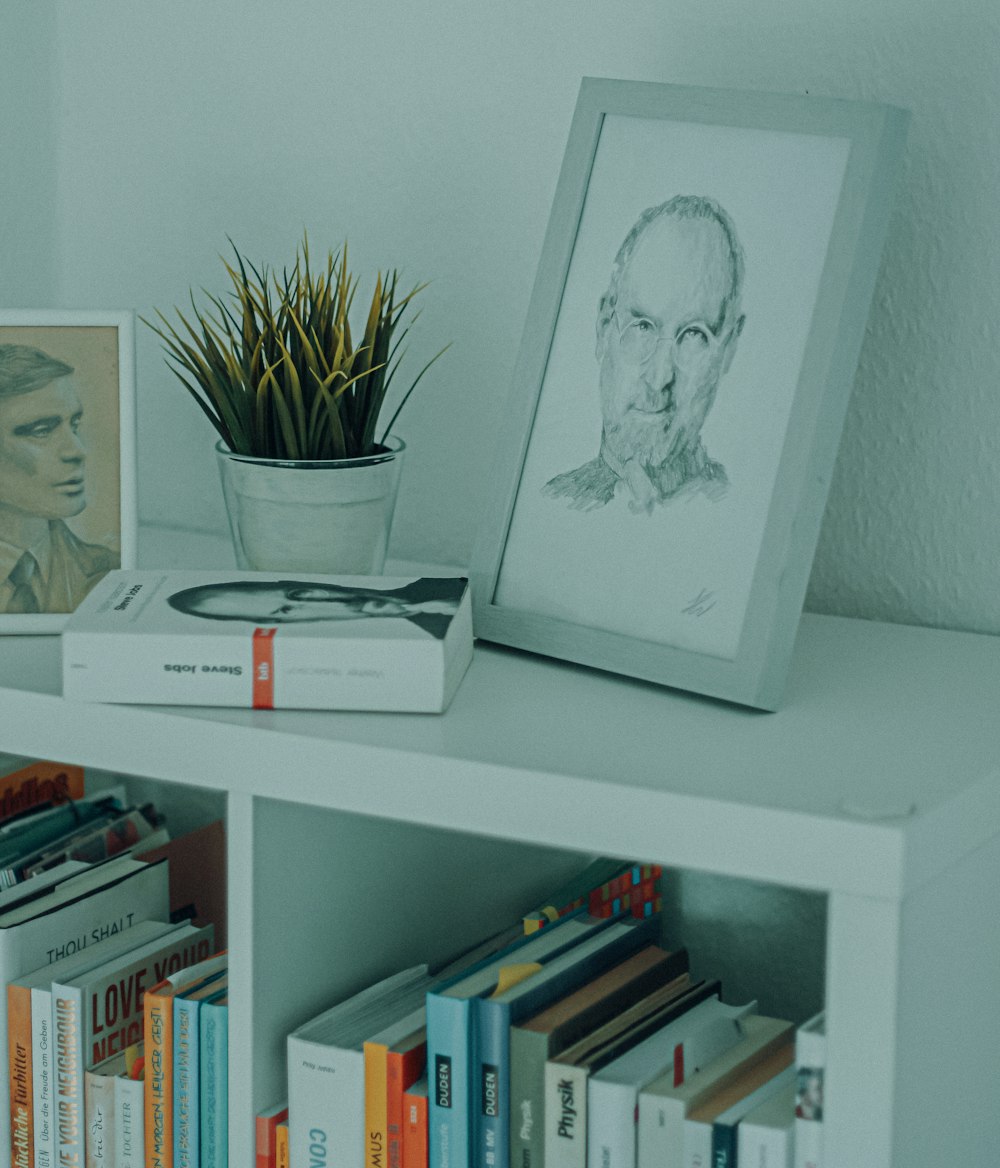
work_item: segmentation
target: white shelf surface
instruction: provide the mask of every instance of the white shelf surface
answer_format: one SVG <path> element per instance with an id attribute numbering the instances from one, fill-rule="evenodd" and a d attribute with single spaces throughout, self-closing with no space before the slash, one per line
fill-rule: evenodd
<path id="1" fill-rule="evenodd" d="M 361 714 L 96 705 L 62 701 L 59 637 L 0 638 L 0 703 L 4 749 L 109 769 L 505 838 L 621 854 L 799 887 L 898 900 L 1000 832 L 1000 717 L 1000 638 L 808 615 L 801 622 L 783 709 L 771 715 L 477 642 L 472 666 L 446 715 Z"/>

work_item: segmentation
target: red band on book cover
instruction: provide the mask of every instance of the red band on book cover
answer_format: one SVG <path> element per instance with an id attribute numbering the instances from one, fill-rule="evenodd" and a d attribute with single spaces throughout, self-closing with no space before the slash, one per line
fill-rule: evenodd
<path id="1" fill-rule="evenodd" d="M 682 1043 L 675 1046 L 674 1055 L 674 1086 L 677 1087 L 684 1083 L 684 1048 Z"/>
<path id="2" fill-rule="evenodd" d="M 273 640 L 277 629 L 258 628 L 254 630 L 252 641 L 252 661 L 253 669 L 252 692 L 252 708 L 257 709 L 273 709 L 274 691 L 273 677 L 274 673 L 274 661 Z"/>

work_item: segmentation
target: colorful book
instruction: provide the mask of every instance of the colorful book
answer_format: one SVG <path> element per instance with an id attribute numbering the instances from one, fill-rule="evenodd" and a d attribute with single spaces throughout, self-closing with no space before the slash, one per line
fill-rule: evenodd
<path id="1" fill-rule="evenodd" d="M 77 953 L 108 936 L 116 935 L 142 920 L 165 919 L 168 912 L 167 870 L 164 864 L 149 865 L 129 857 L 122 857 L 89 867 L 0 912 L 0 984 L 7 985 L 31 971 Z M 12 1149 L 10 1118 L 10 1076 L 5 1066 L 0 1097 L 0 1148 Z M 0 1051 L 8 1052 L 7 1012 L 0 1009 Z"/>
<path id="2" fill-rule="evenodd" d="M 800 1026 L 795 1039 L 797 1074 L 797 1082 L 795 1136 L 795 1168 L 823 1168 L 823 1094 L 826 1057 L 825 1012 L 820 1012 Z"/>
<path id="3" fill-rule="evenodd" d="M 255 1168 L 277 1168 L 277 1127 L 288 1118 L 288 1101 L 283 1101 L 257 1114 L 255 1121 Z"/>
<path id="4" fill-rule="evenodd" d="M 719 994 L 719 982 L 702 982 L 692 985 L 689 974 L 683 973 L 588 1033 L 545 1063 L 544 1132 L 546 1165 L 551 1168 L 587 1168 L 587 1115 L 588 1083 L 590 1075 L 698 1003 Z"/>
<path id="5" fill-rule="evenodd" d="M 771 1101 L 787 1087 L 795 1088 L 795 1067 L 791 1064 L 767 1081 L 761 1084 L 716 1117 L 712 1131 L 712 1168 L 737 1168 L 739 1147 L 738 1143 L 739 1127 L 747 1114 L 763 1103 Z"/>
<path id="6" fill-rule="evenodd" d="M 365 1114 L 366 1168 L 401 1168 L 402 1154 L 403 1094 L 424 1072 L 426 1061 L 426 1009 L 423 1004 L 418 1009 L 363 1043 L 365 1090 Z"/>
<path id="7" fill-rule="evenodd" d="M 639 1093 L 637 1168 L 659 1168 L 663 1165 L 681 1164 L 684 1150 L 684 1121 L 689 1111 L 734 1080 L 746 1069 L 792 1041 L 795 1026 L 789 1021 L 750 1014 L 742 1020 L 743 1037 L 729 1050 L 677 1083 L 673 1067 L 646 1085 Z"/>
<path id="8" fill-rule="evenodd" d="M 716 1120 L 794 1063 L 794 1045 L 788 1044 L 774 1051 L 765 1058 L 744 1069 L 741 1074 L 690 1111 L 684 1123 L 684 1139 L 683 1168 L 698 1168 L 711 1163 L 713 1152 L 713 1136 Z"/>
<path id="9" fill-rule="evenodd" d="M 403 1168 L 428 1168 L 428 1081 L 426 1073 L 404 1091 L 403 1102 L 404 1112 L 402 1158 Z"/>
<path id="10" fill-rule="evenodd" d="M 182 989 L 204 978 L 227 968 L 227 954 L 223 951 L 201 962 L 172 974 L 146 991 L 143 1002 L 144 1078 L 144 1116 L 143 1120 L 146 1168 L 173 1168 L 173 999 Z"/>
<path id="11" fill-rule="evenodd" d="M 34 1162 L 51 1161 L 51 1116 L 48 1097 L 51 1032 L 50 988 L 52 976 L 72 976 L 98 964 L 102 960 L 126 952 L 135 945 L 154 936 L 161 936 L 172 928 L 167 924 L 143 922 L 114 936 L 18 978 L 7 986 L 7 1013 L 11 1106 L 10 1117 L 14 1143 L 11 1149 L 11 1164 L 19 1168 L 28 1168 Z M 45 1084 L 44 1107 L 35 1092 Z M 36 1139 L 44 1138 L 42 1147 L 48 1149 L 39 1157 Z M 43 1024 L 42 1001 L 46 1004 Z M 35 995 L 34 1016 L 32 1001 Z"/>
<path id="12" fill-rule="evenodd" d="M 224 996 L 205 1000 L 199 1012 L 199 1022 L 201 1057 L 200 1092 L 200 1160 L 203 1168 L 229 1168 L 228 1145 L 228 998 Z"/>
<path id="13" fill-rule="evenodd" d="M 650 916 L 661 910 L 660 880 L 663 869 L 657 865 L 632 863 L 606 857 L 602 857 L 593 861 L 580 873 L 551 893 L 546 904 L 522 917 L 524 930 L 528 935 L 564 915 L 583 907 L 593 916 L 608 916 L 626 913 L 635 917 Z"/>
<path id="14" fill-rule="evenodd" d="M 420 964 L 392 975 L 339 1002 L 292 1031 L 287 1040 L 290 1154 L 293 1164 L 309 1164 L 311 1156 L 310 1148 L 322 1145 L 329 1168 L 363 1168 L 365 1161 L 364 1115 L 365 1089 L 363 1042 L 418 1009 L 432 981 L 426 965 Z"/>
<path id="15" fill-rule="evenodd" d="M 473 1133 L 475 1144 L 473 1163 L 480 1168 L 492 1168 L 510 1163 L 511 1090 L 510 1085 L 510 1033 L 512 1025 L 613 966 L 618 961 L 652 942 L 661 929 L 658 916 L 640 920 L 630 918 L 611 921 L 607 927 L 586 938 L 510 986 L 499 985 L 493 993 L 475 1001 L 474 1070 L 474 1102 L 477 1114 Z"/>
<path id="16" fill-rule="evenodd" d="M 199 1016 L 202 1004 L 223 997 L 228 991 L 228 972 L 224 971 L 183 989 L 173 998 L 173 1073 L 174 1089 L 173 1108 L 175 1168 L 200 1168 L 200 1039 Z"/>
<path id="17" fill-rule="evenodd" d="M 11 760 L 4 755 L 3 775 L 0 779 L 0 823 L 39 807 L 60 804 L 84 795 L 84 771 L 82 767 L 41 760 Z M 8 769 L 11 761 L 16 769 Z"/>
<path id="18" fill-rule="evenodd" d="M 590 1076 L 587 1091 L 587 1168 L 636 1168 L 636 1116 L 638 1093 L 643 1086 L 667 1068 L 672 1068 L 678 1082 L 704 1064 L 734 1046 L 742 1036 L 741 1020 L 754 1010 L 756 1003 L 740 1006 L 725 1005 L 719 997 L 711 997 L 693 1007 Z"/>
<path id="19" fill-rule="evenodd" d="M 650 945 L 534 1015 L 510 1028 L 510 1168 L 544 1168 L 544 1129 L 545 1063 L 583 1036 L 638 1000 L 687 971 L 689 958 L 685 949 L 669 952 L 655 945 Z"/>
<path id="20" fill-rule="evenodd" d="M 70 617 L 62 633 L 64 696 L 70 700 L 215 706 L 440 712 L 447 707 L 472 658 L 471 602 L 466 578 L 327 576 L 265 573 L 115 570 L 106 575 Z"/>
<path id="21" fill-rule="evenodd" d="M 483 995 L 492 992 L 500 981 L 515 975 L 519 969 L 550 960 L 590 935 L 609 925 L 611 920 L 598 920 L 579 910 L 530 936 L 525 936 L 466 975 L 427 995 L 427 1047 L 428 1075 L 431 1085 L 429 1100 L 429 1156 L 431 1168 L 470 1168 L 473 1152 L 474 1111 L 473 1107 L 474 1001 Z"/>
<path id="22" fill-rule="evenodd" d="M 795 1127 L 796 1081 L 790 1081 L 775 1095 L 765 1100 L 748 1112 L 739 1123 L 737 1164 L 754 1168 L 793 1168 Z"/>
<path id="23" fill-rule="evenodd" d="M 65 980 L 53 980 L 51 987 L 52 1031 L 59 1072 L 54 1078 L 53 1102 L 59 1118 L 56 1127 L 56 1164 L 69 1166 L 83 1159 L 84 1075 L 86 1068 L 141 1040 L 143 1019 L 142 1004 L 146 988 L 159 982 L 170 972 L 183 967 L 212 951 L 212 926 L 200 929 L 184 924 L 92 969 Z"/>

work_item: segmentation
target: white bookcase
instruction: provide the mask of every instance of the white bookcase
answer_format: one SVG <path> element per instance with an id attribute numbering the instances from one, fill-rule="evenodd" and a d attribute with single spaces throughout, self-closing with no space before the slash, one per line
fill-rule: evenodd
<path id="1" fill-rule="evenodd" d="M 825 1002 L 828 1017 L 827 1164 L 832 1168 L 918 1168 L 995 1165 L 1000 1142 L 1000 782 L 1000 638 L 806 615 L 802 621 L 783 710 L 761 714 L 482 644 L 447 715 L 338 714 L 70 704 L 62 701 L 58 637 L 0 637 L 0 750 L 76 763 L 154 783 L 159 803 L 196 822 L 224 809 L 228 820 L 231 977 L 231 1166 L 252 1165 L 254 1113 L 284 1096 L 284 1035 L 340 995 L 415 959 L 435 959 L 503 923 L 589 854 L 608 853 L 664 864 L 668 943 L 684 942 L 736 1001 L 750 996 L 798 1021 Z M 229 566 L 216 544 L 163 533 L 144 545 L 143 566 Z"/>

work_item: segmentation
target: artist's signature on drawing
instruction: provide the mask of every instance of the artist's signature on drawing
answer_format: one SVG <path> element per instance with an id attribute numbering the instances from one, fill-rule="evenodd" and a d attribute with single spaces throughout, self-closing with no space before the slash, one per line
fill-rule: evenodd
<path id="1" fill-rule="evenodd" d="M 704 615 L 714 607 L 717 603 L 716 594 L 712 591 L 703 588 L 681 611 L 685 614 L 700 617 Z"/>

